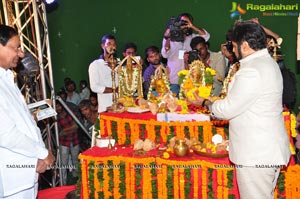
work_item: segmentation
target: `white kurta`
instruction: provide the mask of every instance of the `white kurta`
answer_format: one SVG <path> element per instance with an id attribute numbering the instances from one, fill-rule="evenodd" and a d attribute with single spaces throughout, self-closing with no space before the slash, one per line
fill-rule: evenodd
<path id="1" fill-rule="evenodd" d="M 90 65 L 88 70 L 89 74 L 90 87 L 93 92 L 97 93 L 98 105 L 98 112 L 100 113 L 106 111 L 107 107 L 111 106 L 113 104 L 112 99 L 112 93 L 104 93 L 105 87 L 112 88 L 112 78 L 111 74 L 112 70 L 111 69 L 103 59 L 98 59 L 93 61 Z M 118 85 L 118 81 L 117 72 L 115 75 L 115 81 L 117 87 Z M 117 71 L 117 68 L 114 70 Z"/>
<path id="2" fill-rule="evenodd" d="M 253 166 L 261 164 L 284 165 L 288 163 L 290 157 L 289 142 L 284 123 L 282 112 L 282 98 L 283 82 L 280 70 L 278 65 L 271 57 L 266 48 L 248 56 L 240 61 L 240 70 L 234 75 L 233 80 L 229 85 L 228 96 L 223 100 L 218 100 L 212 104 L 212 112 L 217 117 L 230 120 L 229 127 L 229 150 L 230 160 L 236 164 L 248 166 Z"/>
<path id="3" fill-rule="evenodd" d="M 36 169 L 37 159 L 42 159 L 46 158 L 48 154 L 48 150 L 46 149 L 42 139 L 40 131 L 27 107 L 24 99 L 20 91 L 14 82 L 14 78 L 13 73 L 9 70 L 5 70 L 0 66 L 0 155 L 1 153 L 0 162 L 0 197 L 8 196 L 26 189 L 32 188 L 37 181 L 37 176 Z"/>

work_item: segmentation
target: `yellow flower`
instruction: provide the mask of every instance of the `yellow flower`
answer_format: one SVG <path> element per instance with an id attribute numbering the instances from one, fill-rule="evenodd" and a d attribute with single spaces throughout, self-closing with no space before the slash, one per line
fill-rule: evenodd
<path id="1" fill-rule="evenodd" d="M 191 100 L 195 100 L 194 92 L 198 90 L 197 88 L 192 88 L 194 89 L 190 89 L 186 94 L 188 99 L 189 98 Z"/>
<path id="2" fill-rule="evenodd" d="M 216 71 L 213 69 L 208 67 L 204 70 L 206 70 L 206 72 L 208 72 L 212 75 L 214 75 L 212 76 L 216 75 Z"/>
<path id="3" fill-rule="evenodd" d="M 198 88 L 199 92 L 198 91 L 199 96 L 203 98 L 207 98 L 211 95 L 211 91 L 212 87 L 210 86 L 202 86 Z"/>
<path id="4" fill-rule="evenodd" d="M 180 71 L 179 71 L 177 75 L 179 76 L 184 75 L 184 76 L 188 74 L 189 72 L 189 70 L 182 70 Z"/>
<path id="5" fill-rule="evenodd" d="M 163 158 L 168 159 L 170 156 L 168 152 L 164 152 L 163 154 Z"/>
<path id="6" fill-rule="evenodd" d="M 177 100 L 177 104 L 181 106 L 187 106 L 187 101 L 183 100 Z"/>

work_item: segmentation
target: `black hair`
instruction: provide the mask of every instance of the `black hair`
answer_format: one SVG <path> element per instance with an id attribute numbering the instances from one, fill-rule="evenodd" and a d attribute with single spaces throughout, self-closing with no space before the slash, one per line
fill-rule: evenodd
<path id="1" fill-rule="evenodd" d="M 80 101 L 79 106 L 78 104 L 79 109 L 84 108 L 85 107 L 90 108 L 91 104 L 89 100 L 87 99 L 83 99 L 85 100 Z"/>
<path id="2" fill-rule="evenodd" d="M 254 22 L 248 21 L 242 21 L 244 22 L 239 22 L 234 25 L 232 29 L 232 41 L 236 42 L 240 46 L 244 41 L 248 42 L 249 47 L 253 49 L 254 50 L 260 50 L 264 48 L 266 48 L 266 34 L 262 27 L 258 24 Z"/>
<path id="3" fill-rule="evenodd" d="M 114 36 L 110 34 L 107 34 L 103 35 L 103 36 L 101 40 L 102 44 L 106 44 L 105 43 L 107 39 L 111 39 L 116 40 Z"/>
<path id="4" fill-rule="evenodd" d="M 0 25 L 0 42 L 4 47 L 10 39 L 14 36 L 17 36 L 18 34 L 17 30 L 9 26 L 4 25 Z"/>
<path id="5" fill-rule="evenodd" d="M 80 80 L 80 84 L 85 84 L 83 85 L 87 86 L 87 81 L 85 80 Z"/>
<path id="6" fill-rule="evenodd" d="M 90 95 L 90 97 L 93 97 L 97 99 L 97 93 L 93 92 L 91 92 Z"/>
<path id="7" fill-rule="evenodd" d="M 190 45 L 190 47 L 194 50 L 198 44 L 203 43 L 201 44 L 207 45 L 207 43 L 203 37 L 199 36 L 198 36 L 196 37 L 195 37 L 191 40 Z"/>
<path id="8" fill-rule="evenodd" d="M 137 47 L 135 43 L 131 42 L 127 43 L 126 43 L 124 47 L 123 52 L 126 52 L 127 49 L 132 48 L 137 52 Z"/>
<path id="9" fill-rule="evenodd" d="M 156 46 L 150 46 L 145 49 L 145 54 L 146 60 L 148 58 L 148 54 L 149 52 L 153 52 L 160 53 L 159 48 Z"/>
<path id="10" fill-rule="evenodd" d="M 182 13 L 178 16 L 178 20 L 179 19 L 184 16 L 188 18 L 190 21 L 191 22 L 193 23 L 193 16 L 189 13 Z"/>

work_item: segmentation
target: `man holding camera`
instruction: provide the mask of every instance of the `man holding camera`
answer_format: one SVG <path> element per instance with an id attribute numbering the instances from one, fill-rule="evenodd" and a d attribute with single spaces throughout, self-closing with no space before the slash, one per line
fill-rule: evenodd
<path id="1" fill-rule="evenodd" d="M 181 13 L 177 19 L 171 18 L 167 25 L 162 44 L 162 48 L 161 52 L 162 56 L 168 60 L 167 65 L 170 72 L 169 77 L 171 85 L 170 86 L 173 93 L 179 94 L 180 86 L 178 83 L 178 76 L 177 74 L 179 71 L 184 69 L 184 52 L 192 50 L 190 46 L 191 39 L 197 36 L 204 37 L 205 41 L 209 41 L 210 35 L 205 29 L 196 27 L 193 23 L 193 17 L 188 13 Z M 192 32 L 195 30 L 196 34 Z"/>
<path id="2" fill-rule="evenodd" d="M 194 37 L 191 41 L 190 45 L 193 51 L 189 51 L 189 59 L 194 52 L 198 53 L 198 57 L 200 61 L 201 61 L 209 67 L 215 70 L 216 74 L 213 78 L 213 86 L 212 95 L 215 96 L 219 96 L 223 87 L 222 82 L 224 80 L 225 74 L 227 70 L 224 56 L 221 53 L 213 52 L 208 49 L 208 45 L 207 43 L 202 37 L 198 36 L 199 37 Z"/>

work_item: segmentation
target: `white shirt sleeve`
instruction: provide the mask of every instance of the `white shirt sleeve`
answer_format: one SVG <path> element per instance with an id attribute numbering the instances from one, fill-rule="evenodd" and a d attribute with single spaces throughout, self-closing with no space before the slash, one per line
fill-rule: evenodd
<path id="1" fill-rule="evenodd" d="M 89 69 L 89 75 L 90 87 L 93 92 L 98 93 L 103 93 L 105 89 L 105 86 L 103 84 L 103 79 L 101 77 L 101 67 L 99 63 L 99 60 L 96 60 L 90 64 Z"/>

